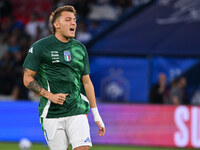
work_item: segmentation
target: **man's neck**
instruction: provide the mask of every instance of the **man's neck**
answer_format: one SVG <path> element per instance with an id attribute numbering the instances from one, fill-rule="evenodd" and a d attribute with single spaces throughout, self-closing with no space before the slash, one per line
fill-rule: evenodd
<path id="1" fill-rule="evenodd" d="M 60 41 L 64 43 L 65 43 L 69 42 L 70 38 L 62 36 L 61 34 L 57 33 L 55 33 L 55 37 Z"/>

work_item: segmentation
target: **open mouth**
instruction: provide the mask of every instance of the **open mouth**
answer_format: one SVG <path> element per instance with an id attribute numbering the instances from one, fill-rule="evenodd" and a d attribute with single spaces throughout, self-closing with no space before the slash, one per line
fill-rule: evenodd
<path id="1" fill-rule="evenodd" d="M 75 29 L 74 28 L 70 28 L 70 31 L 74 31 Z"/>

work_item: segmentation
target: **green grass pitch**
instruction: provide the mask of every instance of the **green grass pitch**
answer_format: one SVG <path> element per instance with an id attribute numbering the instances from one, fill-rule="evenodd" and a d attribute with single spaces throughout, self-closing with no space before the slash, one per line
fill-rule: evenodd
<path id="1" fill-rule="evenodd" d="M 193 149 L 188 149 L 172 148 L 163 148 L 147 147 L 149 148 L 145 147 L 138 147 L 122 146 L 113 146 L 99 145 L 95 145 L 89 150 L 191 150 Z M 0 142 L 0 150 L 20 150 L 18 146 L 18 143 L 4 143 Z M 48 150 L 48 147 L 42 144 L 33 144 L 30 150 Z M 71 150 L 71 147 L 68 149 Z"/>

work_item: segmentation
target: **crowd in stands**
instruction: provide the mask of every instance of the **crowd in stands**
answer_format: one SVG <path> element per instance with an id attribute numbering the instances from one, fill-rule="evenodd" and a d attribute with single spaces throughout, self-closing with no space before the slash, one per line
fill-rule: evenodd
<path id="1" fill-rule="evenodd" d="M 0 98 L 5 96 L 7 98 L 25 100 L 31 99 L 33 100 L 39 98 L 35 94 L 27 89 L 23 84 L 23 70 L 22 65 L 27 54 L 29 48 L 31 44 L 40 39 L 51 34 L 49 28 L 48 17 L 52 11 L 61 6 L 66 5 L 73 5 L 77 11 L 78 29 L 77 27 L 76 39 L 85 44 L 89 41 L 96 35 L 102 32 L 107 27 L 121 17 L 125 13 L 130 10 L 135 6 L 148 2 L 150 0 L 83 0 L 79 1 L 73 0 L 36 0 L 32 1 L 20 0 L 0 0 L 0 88 Z M 170 86 L 167 85 L 167 78 L 165 74 L 161 73 L 158 78 L 158 83 L 152 87 L 149 97 L 150 102 L 154 104 L 175 104 L 177 105 L 186 103 L 185 89 L 187 82 L 185 77 L 181 77 L 171 82 Z M 200 103 L 199 97 L 199 92 L 197 92 L 192 101 L 195 103 Z"/>
<path id="2" fill-rule="evenodd" d="M 171 104 L 176 105 L 187 104 L 186 96 L 186 92 L 185 90 L 187 83 L 187 81 L 185 77 L 183 76 L 181 76 L 177 78 L 176 79 L 171 81 L 169 85 L 167 85 L 167 78 L 166 74 L 162 73 L 160 73 L 158 77 L 158 82 L 152 88 L 150 92 L 149 98 L 151 103 L 154 104 Z"/>
<path id="3" fill-rule="evenodd" d="M 95 35 L 103 31 L 104 28 L 114 21 L 115 21 L 126 11 L 141 3 L 147 2 L 149 0 L 83 0 L 79 1 L 71 0 L 36 0 L 32 1 L 20 0 L 0 0 L 0 88 L 0 95 L 11 96 L 12 99 L 30 99 L 30 95 L 28 91 L 24 86 L 22 77 L 23 71 L 22 65 L 25 58 L 27 54 L 29 48 L 32 43 L 46 36 L 50 35 L 48 17 L 53 10 L 60 6 L 65 5 L 73 5 L 77 11 L 77 15 L 78 25 L 76 39 L 84 43 L 88 42 Z"/>
<path id="4" fill-rule="evenodd" d="M 107 27 L 118 19 L 135 6 L 148 2 L 150 0 L 83 0 L 79 1 L 73 0 L 36 0 L 32 1 L 20 0 L 0 0 L 0 88 L 0 98 L 6 96 L 10 97 L 10 99 L 21 99 L 19 100 L 38 99 L 37 95 L 27 89 L 23 84 L 23 70 L 22 65 L 27 54 L 29 48 L 31 44 L 40 39 L 51 34 L 49 28 L 48 17 L 52 11 L 61 6 L 66 5 L 73 5 L 77 11 L 77 20 L 78 26 L 76 35 L 76 39 L 85 44 L 89 41 L 96 35 L 102 32 Z M 150 102 L 156 104 L 175 104 L 177 105 L 186 103 L 185 89 L 187 82 L 185 77 L 181 77 L 171 82 L 170 86 L 167 85 L 167 78 L 165 74 L 161 73 L 158 78 L 158 83 L 152 87 L 149 98 Z M 199 93 L 196 93 L 193 99 L 194 102 L 198 101 Z"/>

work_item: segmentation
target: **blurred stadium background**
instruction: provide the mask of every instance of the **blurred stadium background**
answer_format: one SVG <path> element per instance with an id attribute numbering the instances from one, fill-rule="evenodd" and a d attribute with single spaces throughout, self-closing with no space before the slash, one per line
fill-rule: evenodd
<path id="1" fill-rule="evenodd" d="M 34 144 L 33 148 L 38 150 L 47 149 L 44 137 L 43 137 L 37 110 L 39 97 L 27 89 L 23 86 L 22 77 L 23 71 L 22 64 L 30 46 L 33 42 L 50 34 L 48 20 L 49 14 L 58 7 L 67 4 L 73 5 L 77 11 L 78 28 L 76 38 L 86 45 L 90 58 L 91 76 L 95 89 L 99 110 L 108 130 L 104 138 L 97 137 L 97 128 L 93 121 L 93 117 L 89 114 L 93 144 L 98 146 L 93 150 L 104 149 L 118 149 L 123 150 L 136 149 L 140 150 L 149 149 L 191 149 L 200 148 L 200 60 L 199 62 L 200 54 L 200 0 L 82 0 L 0 0 L 0 150 L 19 149 L 17 143 L 23 138 L 27 138 Z M 36 143 L 40 143 L 39 147 Z"/>

